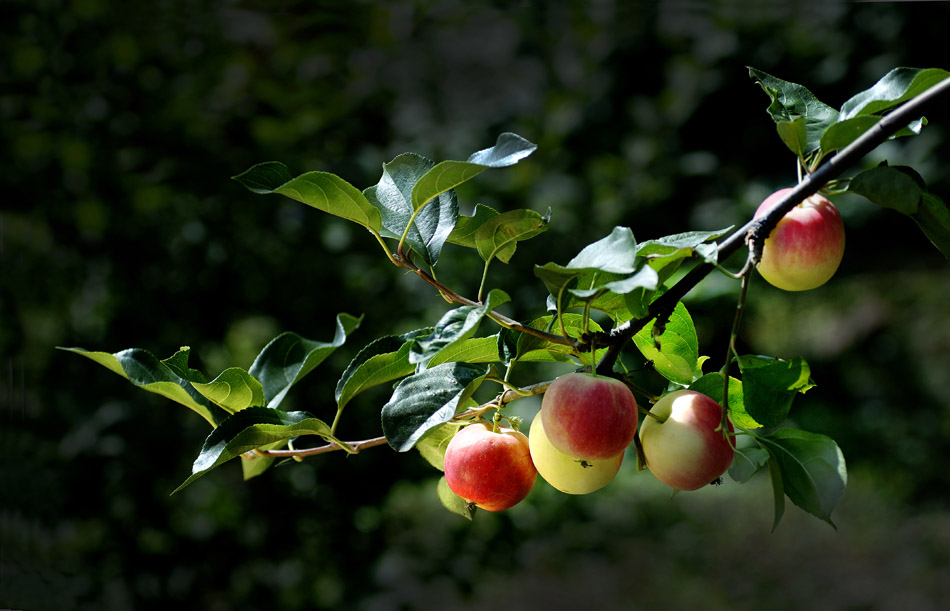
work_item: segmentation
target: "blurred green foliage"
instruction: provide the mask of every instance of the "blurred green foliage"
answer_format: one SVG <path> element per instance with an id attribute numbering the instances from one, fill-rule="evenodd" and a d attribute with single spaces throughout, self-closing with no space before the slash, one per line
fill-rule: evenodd
<path id="1" fill-rule="evenodd" d="M 813 293 L 789 296 L 755 282 L 741 342 L 746 351 L 807 358 L 818 386 L 799 400 L 793 414 L 799 426 L 835 437 L 848 459 L 853 481 L 837 519 L 840 533 L 797 511 L 771 536 L 769 492 L 758 483 L 725 486 L 674 498 L 628 462 L 620 481 L 589 499 L 559 496 L 543 483 L 515 511 L 464 522 L 438 506 L 433 470 L 416 454 L 395 456 L 385 447 L 354 457 L 320 456 L 243 483 L 238 469 L 222 469 L 172 498 L 209 430 L 195 415 L 53 346 L 66 345 L 111 351 L 138 345 L 163 358 L 191 344 L 194 366 L 213 376 L 231 363 L 245 368 L 267 340 L 285 329 L 328 342 L 337 312 L 367 315 L 357 335 L 287 398 L 287 409 L 330 410 L 335 380 L 359 347 L 376 337 L 432 324 L 448 307 L 417 279 L 394 272 L 367 234 L 288 199 L 252 195 L 228 178 L 263 160 L 281 160 L 296 174 L 315 169 L 334 172 L 361 188 L 377 182 L 381 163 L 407 150 L 435 159 L 461 159 L 510 130 L 539 144 L 537 153 L 514 168 L 487 172 L 458 192 L 466 214 L 476 203 L 554 211 L 550 232 L 520 246 L 510 265 L 493 265 L 490 283 L 513 295 L 512 316 L 527 320 L 543 310 L 544 286 L 532 276 L 533 263 L 564 262 L 617 224 L 629 225 L 639 239 L 743 223 L 766 194 L 795 180 L 794 159 L 780 142 L 746 65 L 807 85 L 833 107 L 898 65 L 950 68 L 944 38 L 950 10 L 945 3 L 641 3 L 289 2 L 170 1 L 131 5 L 99 0 L 13 1 L 0 4 L 0 133 L 4 198 L 0 218 L 0 605 L 26 609 L 273 608 L 546 608 L 581 602 L 607 608 L 937 608 L 950 592 L 939 576 L 950 568 L 947 454 L 950 414 L 945 386 L 950 364 L 950 284 L 945 261 L 909 220 L 854 198 L 841 200 L 849 249 L 836 281 Z M 950 116 L 942 112 L 919 137 L 887 145 L 868 158 L 912 165 L 947 200 Z M 712 277 L 687 299 L 706 354 L 723 355 L 737 287 L 731 281 Z M 377 434 L 385 390 L 377 389 L 353 401 L 340 434 L 353 439 Z M 439 272 L 464 294 L 477 289 L 481 268 L 473 254 L 447 248 Z M 525 368 L 525 382 L 549 372 Z"/>

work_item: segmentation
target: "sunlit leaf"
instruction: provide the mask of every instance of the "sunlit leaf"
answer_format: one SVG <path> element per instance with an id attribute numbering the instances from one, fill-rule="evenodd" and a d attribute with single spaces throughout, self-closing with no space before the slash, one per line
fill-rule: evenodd
<path id="1" fill-rule="evenodd" d="M 367 199 L 361 191 L 340 177 L 330 173 L 317 171 L 307 172 L 294 179 L 285 165 L 279 162 L 265 162 L 254 166 L 241 174 L 232 178 L 253 192 L 261 194 L 279 194 L 296 200 L 328 213 L 357 223 L 379 233 L 382 226 L 380 213 Z"/>
<path id="2" fill-rule="evenodd" d="M 262 383 L 267 407 L 275 408 L 281 403 L 292 386 L 298 382 L 345 342 L 347 335 L 357 328 L 363 318 L 342 313 L 337 316 L 335 338 L 330 342 L 322 342 L 306 339 L 295 333 L 285 332 L 271 340 L 256 358 L 248 372 Z"/>
<path id="3" fill-rule="evenodd" d="M 450 489 L 444 476 L 440 478 L 437 487 L 437 494 L 441 502 L 446 509 L 471 521 L 474 517 L 475 509 L 472 505 L 457 495 Z"/>
<path id="4" fill-rule="evenodd" d="M 487 313 L 509 301 L 510 297 L 502 291 L 495 289 L 490 292 L 483 305 L 477 306 L 461 306 L 446 313 L 436 325 L 433 332 L 425 337 L 419 337 L 413 342 L 409 357 L 410 362 L 416 365 L 419 369 L 425 368 L 427 363 L 442 351 L 450 349 L 455 345 L 473 336 L 477 329 L 479 324 Z"/>
<path id="5" fill-rule="evenodd" d="M 426 336 L 432 332 L 433 328 L 424 328 L 400 335 L 385 336 L 375 340 L 363 348 L 350 363 L 338 381 L 335 392 L 337 407 L 341 409 L 358 394 L 371 387 L 407 376 L 415 371 L 415 365 L 408 361 L 413 339 Z"/>
<path id="6" fill-rule="evenodd" d="M 920 94 L 950 76 L 950 72 L 938 68 L 922 69 L 903 67 L 893 69 L 870 88 L 855 95 L 842 105 L 840 113 L 840 120 L 845 120 L 861 115 L 880 114 Z"/>
<path id="7" fill-rule="evenodd" d="M 222 371 L 213 381 L 206 383 L 192 383 L 195 389 L 206 398 L 231 413 L 250 407 L 260 406 L 264 405 L 264 391 L 260 382 L 243 369 L 237 367 L 233 367 Z"/>
<path id="8" fill-rule="evenodd" d="M 698 372 L 699 359 L 698 348 L 698 339 L 693 322 L 684 304 L 680 301 L 665 323 L 661 333 L 654 333 L 657 321 L 653 319 L 639 331 L 633 338 L 635 344 L 646 359 L 653 362 L 656 371 L 671 381 L 681 384 L 689 384 L 693 382 Z"/>
<path id="9" fill-rule="evenodd" d="M 159 360 L 146 350 L 133 348 L 114 353 L 89 351 L 82 348 L 59 348 L 63 350 L 79 354 L 96 362 L 133 383 L 144 390 L 157 394 L 186 406 L 200 415 L 213 426 L 226 414 L 198 392 L 192 382 L 203 383 L 207 381 L 201 373 L 187 367 L 187 362 L 190 348 L 184 346 L 174 355 L 163 361 Z"/>
<path id="10" fill-rule="evenodd" d="M 745 409 L 742 381 L 730 376 L 729 381 L 729 388 L 728 401 L 730 413 L 730 418 L 736 426 L 746 429 L 756 429 L 762 426 L 749 415 Z M 707 395 L 722 405 L 723 389 L 724 384 L 722 374 L 718 372 L 711 372 L 703 376 L 691 384 L 689 388 Z"/>
<path id="11" fill-rule="evenodd" d="M 192 474 L 172 494 L 181 490 L 209 471 L 246 452 L 263 447 L 276 442 L 304 435 L 331 435 L 330 430 L 327 424 L 305 412 L 285 412 L 275 409 L 263 407 L 252 407 L 240 411 L 224 419 L 216 429 L 209 435 L 192 467 Z"/>
<path id="12" fill-rule="evenodd" d="M 784 421 L 790 410 L 794 396 L 798 393 L 804 393 L 815 385 L 810 376 L 810 370 L 806 362 L 800 358 L 788 360 L 752 355 L 740 356 L 738 361 L 742 377 L 745 408 L 749 415 L 757 422 L 766 427 L 775 426 Z"/>
<path id="13" fill-rule="evenodd" d="M 801 85 L 783 80 L 750 67 L 750 76 L 757 81 L 772 101 L 767 110 L 777 125 L 803 119 L 805 134 L 804 153 L 808 154 L 819 148 L 821 136 L 827 128 L 838 120 L 838 111 L 821 102 L 806 88 Z M 796 136 L 789 148 L 800 155 L 802 151 L 798 136 Z"/>
<path id="14" fill-rule="evenodd" d="M 517 242 L 526 240 L 536 236 L 547 230 L 550 214 L 544 216 L 532 210 L 520 209 L 499 214 L 489 219 L 480 226 L 476 233 L 476 247 L 483 260 L 488 262 L 494 259 L 498 259 L 505 263 L 509 262 L 517 247 Z"/>

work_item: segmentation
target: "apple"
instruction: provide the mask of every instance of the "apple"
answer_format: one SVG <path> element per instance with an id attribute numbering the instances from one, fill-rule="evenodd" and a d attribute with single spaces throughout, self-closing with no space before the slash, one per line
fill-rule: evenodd
<path id="1" fill-rule="evenodd" d="M 573 457 L 563 453 L 553 446 L 545 433 L 543 419 L 538 415 L 533 419 L 529 432 L 529 446 L 533 462 L 541 477 L 553 487 L 562 492 L 578 495 L 587 494 L 603 488 L 614 479 L 624 458 L 623 452 L 609 459 L 590 461 Z"/>
<path id="2" fill-rule="evenodd" d="M 656 402 L 640 426 L 639 437 L 647 467 L 659 481 L 677 490 L 695 490 L 713 482 L 729 468 L 733 460 L 734 450 L 730 442 L 719 429 L 723 410 L 717 401 L 704 394 L 689 390 L 680 390 L 669 393 Z M 731 422 L 728 430 L 732 432 Z"/>
<path id="3" fill-rule="evenodd" d="M 764 243 L 761 258 L 757 266 L 760 274 L 773 286 L 788 291 L 799 291 L 812 289 L 824 284 L 834 275 L 843 257 L 845 242 L 844 226 L 837 208 L 824 196 L 816 194 L 809 197 L 788 212 L 778 223 Z M 755 213 L 755 217 L 763 216 L 792 189 L 786 188 L 775 192 L 762 202 Z"/>
<path id="4" fill-rule="evenodd" d="M 446 448 L 444 459 L 444 474 L 449 488 L 458 496 L 480 508 L 490 511 L 499 511 L 510 508 L 525 498 L 535 482 L 537 475 L 530 453 L 528 439 L 523 433 L 504 427 L 499 427 L 496 433 L 490 423 L 479 422 L 462 428 L 450 441 Z"/>
<path id="5" fill-rule="evenodd" d="M 636 400 L 627 385 L 617 379 L 588 373 L 570 373 L 559 377 L 550 385 L 544 395 L 540 414 L 546 435 L 553 446 L 569 456 L 590 461 L 611 459 L 623 452 L 636 435 L 638 412 Z"/>

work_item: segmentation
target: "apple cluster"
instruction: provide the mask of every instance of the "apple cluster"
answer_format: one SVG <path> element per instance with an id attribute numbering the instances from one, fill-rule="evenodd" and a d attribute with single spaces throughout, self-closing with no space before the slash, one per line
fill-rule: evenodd
<path id="1" fill-rule="evenodd" d="M 464 427 L 447 445 L 444 463 L 446 482 L 453 492 L 475 506 L 491 511 L 507 510 L 525 498 L 539 475 L 554 488 L 569 494 L 587 494 L 607 486 L 619 472 L 627 448 L 638 434 L 639 409 L 635 397 L 627 385 L 617 379 L 588 373 L 570 373 L 557 378 L 546 391 L 539 414 L 533 420 L 528 434 L 482 422 Z M 718 479 L 732 463 L 734 451 L 731 441 L 722 431 L 722 407 L 713 399 L 696 391 L 678 390 L 659 399 L 639 426 L 639 440 L 646 466 L 658 480 L 677 490 L 695 490 Z"/>

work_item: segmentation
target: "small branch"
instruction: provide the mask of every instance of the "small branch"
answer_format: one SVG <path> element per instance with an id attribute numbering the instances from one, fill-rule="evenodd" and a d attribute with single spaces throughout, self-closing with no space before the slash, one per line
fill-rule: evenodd
<path id="1" fill-rule="evenodd" d="M 355 454 L 364 449 L 372 447 L 387 444 L 387 439 L 383 436 L 365 440 L 352 442 L 332 443 L 313 448 L 297 450 L 253 450 L 252 452 L 255 456 L 270 457 L 304 458 L 305 457 L 347 449 L 348 454 Z"/>
<path id="2" fill-rule="evenodd" d="M 718 260 L 723 261 L 749 242 L 761 244 L 763 240 L 760 236 L 767 236 L 785 214 L 800 202 L 814 194 L 826 184 L 837 177 L 908 124 L 924 115 L 926 110 L 936 107 L 937 102 L 950 95 L 950 77 L 942 81 L 883 117 L 875 126 L 863 134 L 808 176 L 789 192 L 768 214 L 751 220 L 724 240 L 718 247 Z M 666 292 L 651 304 L 645 317 L 629 321 L 613 329 L 610 334 L 610 347 L 596 368 L 599 373 L 609 374 L 625 344 L 651 320 L 662 314 L 669 314 L 679 301 L 715 268 L 714 264 L 702 263 L 690 271 Z"/>

